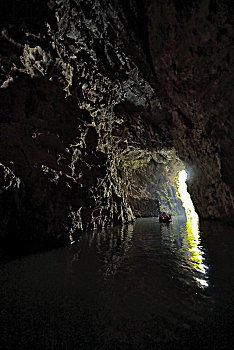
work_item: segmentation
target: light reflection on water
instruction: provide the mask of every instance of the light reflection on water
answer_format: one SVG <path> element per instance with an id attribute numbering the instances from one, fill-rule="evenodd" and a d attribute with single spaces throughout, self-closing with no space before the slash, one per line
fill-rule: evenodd
<path id="1" fill-rule="evenodd" d="M 204 257 L 204 253 L 200 245 L 199 219 L 199 218 L 196 212 L 192 201 L 190 195 L 187 190 L 187 186 L 186 182 L 187 178 L 187 173 L 185 170 L 181 170 L 178 175 L 177 184 L 177 190 L 178 196 L 181 200 L 186 214 L 186 228 L 187 234 L 184 235 L 184 245 L 190 253 L 190 258 L 193 266 L 197 271 L 201 273 L 201 278 L 196 277 L 196 282 L 197 280 L 199 286 L 203 287 L 208 287 L 208 280 L 207 273 L 208 267 L 204 263 L 205 258 Z"/>
<path id="2" fill-rule="evenodd" d="M 201 244 L 199 228 L 198 224 L 194 226 L 189 220 L 184 222 L 178 218 L 174 218 L 174 222 L 173 225 L 168 224 L 164 224 L 164 227 L 161 228 L 162 234 L 164 240 L 169 240 L 172 247 L 177 247 L 191 269 L 191 271 L 194 270 L 194 279 L 199 287 L 204 288 L 208 287 L 209 285 L 208 267 L 205 263 L 205 256 L 204 249 Z M 166 236 L 169 235 L 169 237 Z"/>
<path id="3" fill-rule="evenodd" d="M 178 218 L 170 225 L 158 223 L 158 218 L 139 219 L 135 225 L 124 226 L 112 229 L 83 234 L 78 253 L 76 248 L 72 260 L 73 272 L 75 277 L 84 270 L 84 261 L 88 256 L 82 256 L 82 251 L 87 251 L 87 246 L 92 254 L 92 259 L 96 267 L 97 279 L 103 283 L 102 295 L 109 307 L 128 318 L 149 320 L 151 312 L 167 315 L 168 320 L 181 316 L 189 319 L 194 317 L 203 319 L 203 315 L 197 316 L 197 310 L 191 313 L 191 300 L 196 296 L 201 309 L 206 308 L 207 298 L 197 289 L 203 285 L 197 281 L 204 279 L 200 270 L 194 268 L 193 254 L 191 252 L 191 243 L 185 221 Z M 172 300 L 179 304 L 174 306 L 173 317 L 170 309 Z M 182 312 L 179 305 L 182 302 L 184 308 Z M 89 266 L 85 268 L 88 277 Z M 116 303 L 113 307 L 113 297 Z"/>
<path id="4" fill-rule="evenodd" d="M 208 287 L 208 267 L 209 266 L 205 265 L 205 260 L 204 253 L 202 250 L 200 236 L 199 228 L 199 224 L 198 220 L 194 223 L 192 219 L 187 219 L 186 225 L 187 231 L 187 236 L 190 246 L 189 251 L 191 254 L 191 260 L 194 268 L 201 273 L 201 278 L 196 278 L 197 281 L 201 287 Z"/>
<path id="5" fill-rule="evenodd" d="M 178 348 L 187 350 L 190 340 L 188 334 L 193 337 L 193 343 L 197 343 L 196 332 L 197 328 L 201 332 L 208 319 L 212 318 L 214 306 L 214 297 L 210 291 L 210 273 L 203 265 L 208 265 L 207 256 L 200 239 L 194 235 L 194 231 L 189 231 L 185 221 L 178 218 L 173 220 L 172 224 L 159 224 L 157 217 L 148 219 L 138 219 L 134 225 L 110 228 L 106 230 L 84 233 L 77 244 L 67 247 L 25 257 L 0 266 L 0 299 L 1 319 L 0 325 L 1 341 L 4 349 L 97 349 L 147 349 L 152 348 L 171 349 L 172 344 L 178 344 Z M 207 283 L 206 288 L 201 288 L 203 282 L 198 283 L 199 279 Z M 218 278 L 223 276 L 220 269 Z"/>

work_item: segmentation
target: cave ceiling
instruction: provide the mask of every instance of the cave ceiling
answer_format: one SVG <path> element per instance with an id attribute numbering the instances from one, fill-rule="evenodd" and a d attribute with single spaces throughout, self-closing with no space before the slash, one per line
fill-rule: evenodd
<path id="1" fill-rule="evenodd" d="M 175 196 L 173 181 L 177 172 L 185 167 L 189 174 L 189 189 L 197 211 L 202 218 L 233 218 L 234 167 L 233 136 L 233 13 L 231 1 L 163 1 L 71 0 L 41 1 L 11 0 L 1 5 L 0 66 L 0 165 L 1 239 L 8 241 L 8 233 L 17 231 L 19 237 L 44 240 L 75 233 L 88 227 L 95 228 L 108 224 L 129 222 L 137 216 L 157 215 L 162 211 L 174 211 L 169 199 Z"/>

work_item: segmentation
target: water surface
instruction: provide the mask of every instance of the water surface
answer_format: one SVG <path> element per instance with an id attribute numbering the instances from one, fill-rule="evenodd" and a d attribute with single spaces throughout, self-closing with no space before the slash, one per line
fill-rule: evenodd
<path id="1" fill-rule="evenodd" d="M 103 231 L 86 232 L 81 237 L 79 242 L 74 245 L 24 257 L 0 265 L 0 345 L 2 349 L 186 349 L 193 348 L 229 349 L 233 340 L 234 290 L 234 232 L 231 226 L 208 222 L 201 224 L 200 233 L 190 229 L 184 220 L 174 219 L 172 224 L 159 224 L 156 218 L 137 219 L 134 225 L 110 228 Z"/>

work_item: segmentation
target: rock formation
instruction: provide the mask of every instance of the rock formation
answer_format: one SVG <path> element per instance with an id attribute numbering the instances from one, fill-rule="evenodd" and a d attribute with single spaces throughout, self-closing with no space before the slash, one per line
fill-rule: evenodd
<path id="1" fill-rule="evenodd" d="M 179 210 L 179 200 L 175 198 L 174 179 L 179 170 L 186 168 L 190 175 L 188 183 L 193 202 L 201 218 L 232 219 L 234 209 L 233 194 L 234 190 L 233 119 L 233 90 L 232 23 L 233 15 L 231 2 L 213 0 L 195 1 L 158 0 L 154 1 L 142 0 L 119 1 L 115 0 L 58 0 L 42 1 L 10 0 L 1 5 L 0 45 L 0 203 L 0 238 L 3 250 L 14 241 L 16 246 L 21 245 L 30 249 L 35 245 L 48 245 L 78 234 L 83 229 L 102 227 L 111 223 L 125 223 L 133 220 L 135 216 L 157 215 L 161 211 Z"/>

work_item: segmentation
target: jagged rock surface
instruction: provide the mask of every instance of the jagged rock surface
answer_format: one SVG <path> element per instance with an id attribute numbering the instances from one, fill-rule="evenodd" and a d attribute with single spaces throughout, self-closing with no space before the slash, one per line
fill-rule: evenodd
<path id="1" fill-rule="evenodd" d="M 206 0 L 202 2 L 152 1 L 61 0 L 40 2 L 11 0 L 1 7 L 1 28 L 0 87 L 1 101 L 0 118 L 1 242 L 5 247 L 13 240 L 19 244 L 33 246 L 35 242 L 43 244 L 76 235 L 81 229 L 101 227 L 111 223 L 122 223 L 131 221 L 136 216 L 157 215 L 160 211 L 179 210 L 173 183 L 176 172 L 185 167 L 190 173 L 189 187 L 196 209 L 202 217 L 220 218 L 224 212 L 227 219 L 233 216 L 234 169 L 233 148 L 233 100 L 231 85 L 233 77 L 231 49 L 232 28 L 231 23 L 232 14 L 227 3 Z"/>

